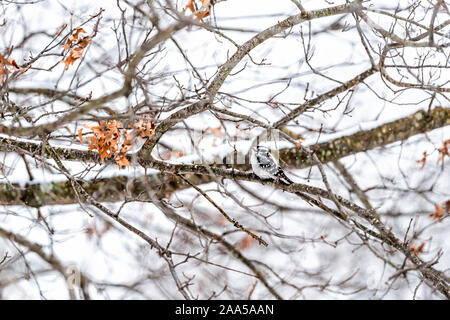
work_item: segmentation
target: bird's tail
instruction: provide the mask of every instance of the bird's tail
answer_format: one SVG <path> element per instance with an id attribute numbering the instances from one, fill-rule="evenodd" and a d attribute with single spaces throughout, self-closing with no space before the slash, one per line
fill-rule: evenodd
<path id="1" fill-rule="evenodd" d="M 280 169 L 277 174 L 278 178 L 279 176 L 280 182 L 281 182 L 287 185 L 293 184 L 294 182 L 286 176 L 284 172 Z"/>

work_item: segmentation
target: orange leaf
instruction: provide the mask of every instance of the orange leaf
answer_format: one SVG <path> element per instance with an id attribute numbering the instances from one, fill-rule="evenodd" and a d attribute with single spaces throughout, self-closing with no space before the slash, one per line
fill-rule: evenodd
<path id="1" fill-rule="evenodd" d="M 427 157 L 427 153 L 425 152 L 423 152 L 423 156 L 421 160 L 417 160 L 418 163 L 422 163 L 421 167 L 420 168 L 421 171 L 424 167 L 426 163 Z"/>
<path id="2" fill-rule="evenodd" d="M 110 158 L 116 155 L 121 134 L 120 128 L 122 128 L 122 124 L 115 120 L 110 121 L 100 121 L 99 126 L 84 126 L 90 128 L 93 132 L 93 136 L 86 137 L 86 140 L 90 142 L 88 149 L 91 150 L 96 150 L 100 153 L 101 160 L 103 163 L 105 158 Z"/>
<path id="3" fill-rule="evenodd" d="M 140 137 L 144 138 L 146 137 L 150 139 L 151 139 L 154 134 L 156 126 L 157 125 L 153 124 L 150 120 L 145 121 L 141 119 L 136 123 L 132 127 L 136 130 Z"/>
<path id="4" fill-rule="evenodd" d="M 450 145 L 450 139 L 449 139 L 445 141 L 442 147 L 438 150 L 441 154 L 438 159 L 437 163 L 438 163 L 442 160 L 443 163 L 444 161 L 445 156 L 449 156 L 450 157 L 449 149 Z"/>
<path id="5" fill-rule="evenodd" d="M 14 59 L 10 58 L 8 58 L 7 63 L 7 64 L 12 66 L 16 68 L 16 69 L 20 69 L 18 65 L 17 64 Z"/>
<path id="6" fill-rule="evenodd" d="M 8 66 L 12 66 L 12 67 L 21 71 L 24 72 L 29 69 L 25 68 L 20 68 L 17 64 L 14 59 L 10 58 L 6 59 L 0 54 L 0 84 L 3 84 L 4 80 L 4 77 L 2 76 L 9 74 L 13 72 L 8 69 Z"/>
<path id="7" fill-rule="evenodd" d="M 77 47 L 73 49 L 70 55 L 73 59 L 74 60 L 75 60 L 81 57 L 83 53 L 84 49 L 84 48 L 81 47 Z"/>
<path id="8" fill-rule="evenodd" d="M 220 126 L 216 128 L 208 128 L 207 127 L 206 132 L 210 132 L 214 134 L 215 137 L 219 137 L 220 138 L 224 136 L 221 130 L 221 127 Z"/>
<path id="9" fill-rule="evenodd" d="M 209 3 L 210 5 L 210 0 L 201 0 L 201 5 L 199 9 L 200 9 L 203 7 L 205 7 L 205 9 L 195 14 L 195 15 L 198 21 L 210 15 L 210 10 Z M 195 9 L 195 0 L 188 0 L 187 4 L 186 5 L 185 10 L 189 9 L 192 13 L 199 11 Z"/>
<path id="10" fill-rule="evenodd" d="M 68 50 L 70 47 L 71 43 L 72 42 L 68 43 L 70 42 L 66 42 L 63 46 L 64 51 L 65 50 Z"/>
<path id="11" fill-rule="evenodd" d="M 425 243 L 423 242 L 419 245 L 416 244 L 418 243 L 414 243 L 410 248 L 410 250 L 417 258 L 419 255 L 419 254 L 424 252 L 424 247 Z"/>
<path id="12" fill-rule="evenodd" d="M 201 0 L 202 4 L 202 7 L 208 5 L 209 5 L 211 0 Z"/>
<path id="13" fill-rule="evenodd" d="M 299 148 L 300 148 L 302 144 L 306 139 L 304 138 L 300 138 L 298 142 L 296 143 L 296 147 Z"/>
<path id="14" fill-rule="evenodd" d="M 238 246 L 239 250 L 244 250 L 250 248 L 255 242 L 256 244 L 256 240 L 250 236 L 246 236 L 244 239 L 239 242 Z"/>
<path id="15" fill-rule="evenodd" d="M 106 121 L 100 121 L 98 126 L 89 126 L 86 124 L 83 126 L 92 130 L 92 135 L 86 137 L 85 140 L 89 141 L 88 150 L 97 150 L 100 156 L 102 162 L 104 162 L 105 158 L 114 158 L 117 165 L 121 168 L 131 166 L 126 156 L 128 152 L 132 149 L 136 134 L 138 134 L 143 137 L 151 138 L 154 133 L 156 126 L 150 121 L 141 120 L 133 125 L 134 130 L 128 130 L 124 128 L 121 122 L 114 120 L 110 120 Z M 78 134 L 81 142 L 82 129 L 78 129 Z M 122 144 L 119 147 L 121 136 L 125 138 Z"/>
<path id="16" fill-rule="evenodd" d="M 85 232 L 88 238 L 90 239 L 97 233 L 97 229 L 95 225 L 95 223 L 90 224 L 86 229 Z"/>
<path id="17" fill-rule="evenodd" d="M 80 32 L 81 33 L 85 33 L 87 32 L 83 29 L 79 27 L 77 27 L 74 34 L 70 35 L 68 38 L 66 42 L 63 46 L 64 50 L 68 50 L 72 44 L 72 42 L 78 41 Z"/>
<path id="18" fill-rule="evenodd" d="M 79 33 L 86 33 L 86 32 L 83 28 L 79 27 L 76 28 L 75 36 L 78 38 Z"/>
<path id="19" fill-rule="evenodd" d="M 182 152 L 178 151 L 167 151 L 160 154 L 160 158 L 163 160 L 169 160 L 175 158 L 179 158 L 183 156 L 184 154 Z"/>
<path id="20" fill-rule="evenodd" d="M 81 144 L 82 142 L 82 130 L 84 129 L 80 128 L 78 131 L 78 137 L 80 141 Z"/>
<path id="21" fill-rule="evenodd" d="M 430 216 L 433 221 L 438 220 L 439 220 L 440 223 L 445 215 L 445 214 L 444 210 L 442 206 L 438 204 L 435 204 L 435 208 L 436 208 L 434 213 L 430 214 Z"/>
<path id="22" fill-rule="evenodd" d="M 190 12 L 194 12 L 196 11 L 194 5 L 194 0 L 188 0 L 188 4 L 187 2 L 185 10 L 188 9 L 192 11 Z"/>
<path id="23" fill-rule="evenodd" d="M 69 66 L 71 65 L 78 59 L 83 55 L 84 50 L 91 41 L 93 37 L 87 36 L 86 36 L 80 39 L 79 37 L 79 33 L 87 33 L 81 28 L 76 28 L 76 30 L 74 34 L 68 37 L 68 38 L 67 42 L 63 45 L 64 50 L 68 50 L 71 46 L 73 42 L 79 41 L 75 46 L 69 53 L 68 57 L 65 59 L 61 61 L 66 65 L 65 70 L 68 70 Z"/>
<path id="24" fill-rule="evenodd" d="M 119 159 L 119 158 L 116 159 L 116 163 L 120 168 L 125 167 L 129 167 L 130 165 L 130 164 L 127 158 L 126 157 L 122 157 L 122 158 Z"/>
<path id="25" fill-rule="evenodd" d="M 447 200 L 447 201 L 443 203 L 445 207 L 445 210 L 446 214 L 450 214 L 450 200 Z"/>
<path id="26" fill-rule="evenodd" d="M 82 39 L 79 43 L 78 46 L 82 48 L 84 48 L 91 42 L 92 38 L 93 37 L 87 36 L 83 38 Z"/>
<path id="27" fill-rule="evenodd" d="M 75 61 L 71 55 L 70 55 L 64 60 L 61 61 L 66 65 L 65 70 L 68 70 L 69 66 L 73 64 Z"/>

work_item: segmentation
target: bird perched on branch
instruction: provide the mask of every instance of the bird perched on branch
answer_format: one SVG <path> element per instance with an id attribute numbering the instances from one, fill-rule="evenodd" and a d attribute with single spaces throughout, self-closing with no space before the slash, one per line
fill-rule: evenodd
<path id="1" fill-rule="evenodd" d="M 269 148 L 265 146 L 257 146 L 256 151 L 253 147 L 250 159 L 253 171 L 259 178 L 264 179 L 271 179 L 279 181 L 284 184 L 289 185 L 293 183 L 285 174 L 271 153 Z"/>

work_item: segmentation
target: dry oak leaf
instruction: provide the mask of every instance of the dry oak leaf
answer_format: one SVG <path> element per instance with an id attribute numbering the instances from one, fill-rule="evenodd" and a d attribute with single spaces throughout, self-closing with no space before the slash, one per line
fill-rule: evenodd
<path id="1" fill-rule="evenodd" d="M 108 221 L 105 225 L 102 230 L 99 230 L 99 229 L 94 221 L 93 223 L 89 224 L 85 231 L 86 234 L 89 239 L 92 239 L 93 236 L 100 238 L 107 232 L 111 229 L 111 225 Z"/>
<path id="2" fill-rule="evenodd" d="M 210 15 L 210 7 L 209 9 L 210 0 L 188 0 L 187 4 L 186 5 L 185 10 L 188 9 L 193 13 L 197 11 L 203 7 L 205 7 L 206 8 L 202 11 L 195 14 L 195 15 L 198 21 Z M 197 5 L 195 3 L 197 2 L 201 2 L 201 6 L 197 9 L 196 10 Z"/>
<path id="3" fill-rule="evenodd" d="M 97 229 L 94 223 L 90 224 L 86 229 L 85 232 L 88 238 L 89 239 L 90 239 L 97 233 Z"/>
<path id="4" fill-rule="evenodd" d="M 447 200 L 447 201 L 443 203 L 445 207 L 445 210 L 446 214 L 450 214 L 450 200 Z"/>
<path id="5" fill-rule="evenodd" d="M 238 244 L 238 249 L 241 250 L 245 250 L 249 248 L 255 243 L 258 241 L 256 240 L 250 236 L 245 236 L 245 238 L 241 240 Z"/>
<path id="6" fill-rule="evenodd" d="M 115 161 L 119 168 L 131 166 L 127 157 L 127 153 L 133 148 L 133 144 L 136 137 L 136 131 L 139 136 L 143 137 L 151 138 L 155 131 L 155 125 L 150 121 L 140 120 L 132 126 L 134 130 L 128 130 L 124 128 L 121 122 L 114 120 L 107 121 L 100 121 L 98 126 L 88 126 L 86 123 L 84 126 L 92 130 L 92 136 L 85 137 L 89 143 L 88 150 L 98 150 L 102 162 L 104 162 L 105 158 L 114 158 Z M 78 129 L 78 137 L 82 143 L 82 129 Z M 120 145 L 120 142 L 122 135 L 124 139 Z"/>
<path id="7" fill-rule="evenodd" d="M 10 66 L 14 68 L 19 70 L 21 69 L 17 64 L 14 59 L 10 58 L 7 59 L 5 58 L 0 54 L 0 84 L 3 84 L 4 78 L 3 76 L 8 74 L 12 72 L 8 69 L 8 66 Z"/>
<path id="8" fill-rule="evenodd" d="M 148 138 L 151 139 L 155 132 L 156 126 L 156 125 L 149 120 L 145 121 L 141 119 L 136 123 L 132 127 L 136 130 L 140 137 L 144 138 Z"/>
<path id="9" fill-rule="evenodd" d="M 128 167 L 131 165 L 130 164 L 126 156 L 127 152 L 131 150 L 132 146 L 132 141 L 134 137 L 134 133 L 133 132 L 129 132 L 125 129 L 125 139 L 121 146 L 118 154 L 115 158 L 116 163 L 119 167 L 120 168 L 124 167 Z"/>
<path id="10" fill-rule="evenodd" d="M 444 210 L 442 206 L 438 204 L 435 204 L 435 208 L 436 208 L 434 213 L 430 214 L 431 219 L 434 221 L 438 220 L 440 223 L 445 215 L 445 214 Z"/>
<path id="11" fill-rule="evenodd" d="M 426 163 L 427 157 L 427 152 L 423 152 L 423 156 L 422 159 L 418 160 L 417 161 L 417 162 L 422 164 L 420 168 L 421 171 L 424 167 Z"/>
<path id="12" fill-rule="evenodd" d="M 298 142 L 296 143 L 296 147 L 299 148 L 300 148 L 302 144 L 306 139 L 304 138 L 300 138 Z"/>
<path id="13" fill-rule="evenodd" d="M 168 150 L 160 154 L 160 158 L 163 160 L 170 160 L 174 158 L 179 158 L 183 156 L 184 155 L 183 152 L 177 151 L 172 151 Z"/>
<path id="14" fill-rule="evenodd" d="M 125 157 L 120 157 L 116 158 L 116 163 L 120 168 L 129 167 L 130 165 L 129 160 Z"/>
<path id="15" fill-rule="evenodd" d="M 86 137 L 86 140 L 90 141 L 88 149 L 91 150 L 96 150 L 100 153 L 101 160 L 103 163 L 105 158 L 110 158 L 115 155 L 118 149 L 118 143 L 119 143 L 121 134 L 120 129 L 123 125 L 121 123 L 115 120 L 109 121 L 100 121 L 98 126 L 85 126 L 93 131 L 93 136 Z"/>
<path id="16" fill-rule="evenodd" d="M 208 128 L 207 127 L 206 132 L 212 132 L 215 137 L 222 138 L 224 136 L 221 130 L 221 127 L 220 126 L 216 128 Z"/>
<path id="17" fill-rule="evenodd" d="M 416 244 L 418 243 L 414 243 L 410 248 L 410 250 L 417 258 L 419 255 L 419 254 L 424 252 L 424 247 L 425 243 L 423 242 L 419 245 Z"/>
<path id="18" fill-rule="evenodd" d="M 66 65 L 65 70 L 68 70 L 69 66 L 71 65 L 78 59 L 83 55 L 84 50 L 91 41 L 93 37 L 87 36 L 80 38 L 78 33 L 87 33 L 81 28 L 77 28 L 75 33 L 69 37 L 67 41 L 64 45 L 64 50 L 69 50 L 72 45 L 72 43 L 76 43 L 74 47 L 70 52 L 66 59 L 63 59 L 62 62 Z"/>
<path id="19" fill-rule="evenodd" d="M 74 41 L 75 42 L 79 40 L 79 34 L 82 33 L 86 33 L 86 31 L 82 28 L 78 27 L 75 29 L 75 33 L 69 36 L 66 42 L 63 46 L 64 50 L 68 50 Z"/>
<path id="20" fill-rule="evenodd" d="M 84 129 L 80 128 L 78 131 L 78 137 L 80 141 L 80 143 L 84 142 L 82 140 L 82 130 Z"/>
<path id="21" fill-rule="evenodd" d="M 437 163 L 438 163 L 442 160 L 443 164 L 444 162 L 445 155 L 450 157 L 449 149 L 450 145 L 450 139 L 449 139 L 445 141 L 444 142 L 441 148 L 438 150 L 441 154 L 438 159 Z"/>

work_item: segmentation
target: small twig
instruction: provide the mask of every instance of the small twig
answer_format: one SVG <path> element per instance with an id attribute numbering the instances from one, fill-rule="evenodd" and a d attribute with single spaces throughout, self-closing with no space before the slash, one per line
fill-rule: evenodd
<path id="1" fill-rule="evenodd" d="M 303 6 L 300 2 L 301 1 L 295 0 L 291 0 L 297 7 L 301 12 L 306 12 L 305 8 Z"/>
<path id="2" fill-rule="evenodd" d="M 0 260 L 0 265 L 4 263 L 9 256 L 8 257 L 8 252 L 5 252 L 5 254 L 1 261 Z"/>
<path id="3" fill-rule="evenodd" d="M 190 182 L 190 181 L 179 174 L 175 174 L 178 176 L 184 181 L 187 183 L 197 191 L 215 207 L 225 218 L 237 228 L 248 234 L 254 239 L 258 241 L 261 244 L 267 247 L 268 243 L 259 236 L 255 235 L 254 233 L 247 229 L 243 226 L 237 221 L 233 218 L 232 218 L 219 206 L 204 192 L 194 184 Z"/>

